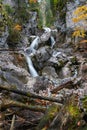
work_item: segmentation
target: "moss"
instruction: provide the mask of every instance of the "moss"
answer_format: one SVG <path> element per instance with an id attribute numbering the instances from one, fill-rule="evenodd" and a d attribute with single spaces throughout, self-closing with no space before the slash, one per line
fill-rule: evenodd
<path id="1" fill-rule="evenodd" d="M 1 14 L 0 19 L 0 35 L 2 35 L 5 30 L 7 23 L 8 15 L 5 9 L 5 7 L 0 1 L 0 16 Z"/>
<path id="2" fill-rule="evenodd" d="M 69 104 L 68 111 L 69 113 L 72 117 L 77 118 L 78 117 L 80 113 L 78 107 L 73 105 L 72 103 L 70 106 Z"/>
<path id="3" fill-rule="evenodd" d="M 15 12 L 15 17 L 13 18 L 17 19 L 17 22 L 23 25 L 25 23 L 29 20 L 29 13 L 25 7 L 22 7 L 18 8 Z"/>
<path id="4" fill-rule="evenodd" d="M 59 16 L 62 21 L 65 22 L 66 13 L 65 9 L 66 11 L 66 2 L 68 2 L 68 0 L 62 0 L 64 1 L 60 0 L 50 0 L 51 2 L 51 7 L 54 17 L 55 20 L 56 18 L 56 13 L 59 12 Z"/>
<path id="5" fill-rule="evenodd" d="M 76 64 L 77 63 L 77 59 L 76 56 L 72 57 L 71 60 L 72 64 Z"/>
<path id="6" fill-rule="evenodd" d="M 8 39 L 7 40 L 8 44 L 15 43 L 13 44 L 18 44 L 20 42 L 21 36 L 20 31 L 12 29 L 10 29 Z"/>
<path id="7" fill-rule="evenodd" d="M 47 110 L 46 114 L 44 115 L 37 128 L 37 130 L 41 130 L 42 129 L 46 126 L 49 126 L 49 122 L 53 120 L 53 119 L 56 115 L 58 112 L 60 108 L 59 106 L 58 108 L 58 105 L 53 104 L 55 105 L 51 105 Z"/>
<path id="8" fill-rule="evenodd" d="M 14 12 L 14 10 L 10 5 L 6 4 L 5 7 L 6 12 L 10 15 L 11 13 L 11 16 Z"/>
<path id="9" fill-rule="evenodd" d="M 58 62 L 58 65 L 61 67 L 65 66 L 64 65 L 64 61 L 60 59 Z"/>
<path id="10" fill-rule="evenodd" d="M 68 126 L 68 130 L 72 130 L 76 128 L 77 128 L 77 124 L 79 120 L 81 120 L 82 117 L 81 116 L 82 114 L 79 109 L 78 104 L 78 99 L 77 95 L 72 95 L 69 100 L 66 106 L 66 108 L 65 108 L 67 113 L 69 113 L 69 123 L 67 124 Z"/>

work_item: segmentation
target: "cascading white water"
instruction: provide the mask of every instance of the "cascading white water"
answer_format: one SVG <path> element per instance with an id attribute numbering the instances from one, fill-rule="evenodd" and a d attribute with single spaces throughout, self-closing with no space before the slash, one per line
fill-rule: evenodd
<path id="1" fill-rule="evenodd" d="M 56 43 L 54 37 L 52 36 L 50 37 L 51 41 L 51 47 L 52 49 L 55 44 Z"/>
<path id="2" fill-rule="evenodd" d="M 25 55 L 27 63 L 28 63 L 29 70 L 31 75 L 33 76 L 31 77 L 37 77 L 38 75 L 38 74 L 34 67 L 30 56 L 26 55 Z"/>
<path id="3" fill-rule="evenodd" d="M 28 51 L 29 51 L 29 54 L 26 54 L 25 57 L 29 68 L 30 74 L 34 77 L 38 76 L 38 74 L 35 68 L 34 67 L 34 66 L 31 59 L 31 55 L 36 52 L 37 47 L 38 49 L 38 44 L 40 43 L 40 39 L 38 35 L 32 42 L 30 46 L 31 47 L 26 48 L 25 52 Z"/>
<path id="4" fill-rule="evenodd" d="M 38 47 L 39 42 L 40 44 L 40 39 L 38 35 L 33 41 L 31 45 L 30 44 L 30 49 L 37 49 Z"/>

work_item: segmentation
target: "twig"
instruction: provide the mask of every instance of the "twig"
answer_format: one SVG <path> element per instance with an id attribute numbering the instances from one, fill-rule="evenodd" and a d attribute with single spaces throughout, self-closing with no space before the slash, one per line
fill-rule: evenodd
<path id="1" fill-rule="evenodd" d="M 32 93 L 28 91 L 28 92 L 23 91 L 9 87 L 4 86 L 4 87 L 0 85 L 0 89 L 7 90 L 7 91 L 12 92 L 25 96 L 32 98 L 43 100 L 48 100 L 49 101 L 61 103 L 62 101 L 59 100 L 55 98 L 49 97 L 40 96 Z"/>
<path id="2" fill-rule="evenodd" d="M 15 116 L 14 114 L 12 120 L 10 130 L 13 130 L 14 128 Z"/>

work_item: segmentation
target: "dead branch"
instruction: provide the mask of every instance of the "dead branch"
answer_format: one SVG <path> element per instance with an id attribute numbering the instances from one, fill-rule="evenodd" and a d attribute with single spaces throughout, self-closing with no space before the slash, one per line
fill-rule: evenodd
<path id="1" fill-rule="evenodd" d="M 68 87 L 73 86 L 73 83 L 71 79 L 70 81 L 68 81 L 58 86 L 51 91 L 51 93 L 56 93 L 62 89 L 65 88 L 70 88 Z"/>
<path id="2" fill-rule="evenodd" d="M 0 105 L 0 109 L 2 110 L 6 109 L 10 107 L 20 107 L 24 109 L 28 109 L 32 111 L 37 111 L 35 112 L 39 111 L 37 112 L 43 112 L 44 113 L 46 109 L 45 107 L 37 106 L 28 105 L 20 102 L 8 99 L 5 99 L 5 97 L 2 101 L 2 103 Z"/>
<path id="3" fill-rule="evenodd" d="M 9 87 L 5 86 L 1 86 L 0 84 L 0 89 L 9 91 L 10 92 L 11 92 L 25 96 L 36 99 L 45 100 L 49 101 L 54 102 L 60 103 L 64 101 L 61 101 L 58 99 L 51 97 L 46 97 L 37 95 L 30 92 L 29 91 L 27 92 L 16 89 Z"/>

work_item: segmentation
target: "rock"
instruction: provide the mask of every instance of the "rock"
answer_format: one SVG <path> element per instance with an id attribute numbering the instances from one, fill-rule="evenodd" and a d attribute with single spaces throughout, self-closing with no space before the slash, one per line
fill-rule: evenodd
<path id="1" fill-rule="evenodd" d="M 83 63 L 82 69 L 82 73 L 87 73 L 87 63 L 85 63 L 84 65 Z"/>
<path id="2" fill-rule="evenodd" d="M 42 69 L 50 57 L 51 54 L 49 53 L 52 53 L 48 46 L 44 46 L 46 47 L 42 47 L 38 49 L 35 55 L 32 59 L 35 67 L 39 69 L 40 71 Z"/>
<path id="3" fill-rule="evenodd" d="M 2 31 L 2 35 L 0 37 L 0 48 L 3 47 L 4 47 L 8 48 L 8 44 L 7 46 L 6 42 L 8 35 L 8 31 L 6 27 L 6 31 L 5 29 L 3 33 Z"/>
<path id="4" fill-rule="evenodd" d="M 0 84 L 3 85 L 9 86 L 10 85 L 11 87 L 14 86 L 18 89 L 20 90 L 29 91 L 27 90 L 32 91 L 33 87 L 33 83 L 34 85 L 36 81 L 36 79 L 31 77 L 27 70 L 24 68 L 23 68 L 19 65 L 15 66 L 17 65 L 13 64 L 14 59 L 13 55 L 12 55 L 7 52 L 5 53 L 6 52 L 2 52 L 0 55 Z"/>
<path id="5" fill-rule="evenodd" d="M 43 68 L 42 73 L 43 76 L 47 76 L 50 80 L 53 80 L 53 78 L 58 78 L 58 76 L 55 70 L 56 69 L 50 66 L 47 66 Z"/>
<path id="6" fill-rule="evenodd" d="M 71 77 L 71 71 L 69 65 L 70 64 L 66 64 L 62 69 L 62 74 L 63 78 L 66 78 Z"/>
<path id="7" fill-rule="evenodd" d="M 45 31 L 41 36 L 40 38 L 42 42 L 44 42 L 48 41 L 51 35 L 51 29 L 46 27 L 44 29 Z"/>
<path id="8" fill-rule="evenodd" d="M 82 73 L 82 77 L 83 81 L 85 81 L 87 84 L 87 63 L 84 63 L 82 66 L 82 71 L 81 69 Z"/>
<path id="9" fill-rule="evenodd" d="M 64 65 L 67 61 L 68 60 L 66 55 L 62 52 L 60 52 L 53 50 L 53 52 L 52 56 L 48 61 L 48 65 L 50 65 L 54 67 L 59 68 L 63 67 Z"/>
<path id="10" fill-rule="evenodd" d="M 25 36 L 35 35 L 37 31 L 37 12 L 35 11 L 30 11 L 29 14 L 29 16 L 30 14 L 29 19 L 25 25 L 24 23 L 24 26 L 23 33 L 27 35 Z"/>
<path id="11" fill-rule="evenodd" d="M 50 81 L 47 77 L 43 76 L 41 77 L 37 77 L 36 80 L 35 84 L 33 86 L 33 90 L 37 93 L 39 93 L 39 91 L 44 90 L 46 90 L 48 87 L 50 83 Z"/>
<path id="12" fill-rule="evenodd" d="M 6 1 L 8 0 L 3 0 L 3 3 L 11 6 L 12 7 L 16 6 L 15 5 L 15 2 L 12 0 L 10 0 Z"/>

